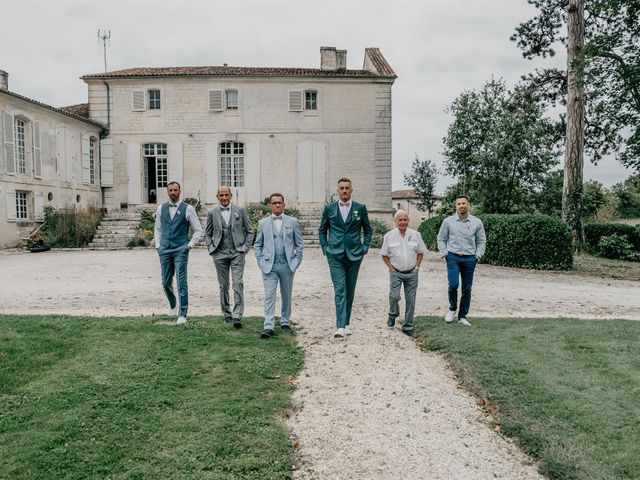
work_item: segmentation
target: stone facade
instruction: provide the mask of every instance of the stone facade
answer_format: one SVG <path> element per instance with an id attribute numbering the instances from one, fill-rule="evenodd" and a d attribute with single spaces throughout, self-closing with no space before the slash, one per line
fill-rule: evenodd
<path id="1" fill-rule="evenodd" d="M 99 140 L 103 127 L 92 121 L 11 92 L 5 88 L 0 90 L 0 225 L 0 248 L 14 247 L 44 220 L 44 206 L 59 208 L 85 208 L 89 206 L 100 207 L 102 203 L 99 170 Z M 1 86 L 7 87 L 7 75 L 3 72 Z"/>
<path id="2" fill-rule="evenodd" d="M 289 206 L 320 206 L 335 194 L 337 180 L 345 176 L 352 179 L 355 199 L 367 204 L 372 211 L 391 212 L 391 88 L 396 77 L 378 49 L 366 49 L 363 70 L 346 70 L 346 52 L 323 46 L 321 69 L 215 67 L 131 69 L 82 77 L 88 86 L 90 118 L 109 126 L 109 134 L 103 141 L 103 182 L 105 206 L 109 209 L 165 201 L 165 181 L 178 180 L 183 186 L 183 196 L 199 198 L 206 206 L 216 203 L 215 195 L 218 185 L 231 182 L 237 204 L 258 202 L 275 190 L 283 193 Z"/>

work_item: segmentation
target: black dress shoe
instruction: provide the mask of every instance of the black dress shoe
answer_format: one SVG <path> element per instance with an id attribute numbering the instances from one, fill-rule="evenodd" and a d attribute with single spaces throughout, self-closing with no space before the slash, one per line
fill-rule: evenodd
<path id="1" fill-rule="evenodd" d="M 413 330 L 403 330 L 403 333 L 408 336 L 413 336 Z"/>
<path id="2" fill-rule="evenodd" d="M 234 319 L 233 322 L 233 327 L 238 329 L 242 328 L 242 323 L 240 319 Z"/>
<path id="3" fill-rule="evenodd" d="M 387 323 L 388 327 L 393 328 L 395 325 L 395 318 L 388 317 Z"/>
<path id="4" fill-rule="evenodd" d="M 225 325 L 229 325 L 233 323 L 233 319 L 230 317 L 225 317 L 224 319 L 224 323 Z"/>
<path id="5" fill-rule="evenodd" d="M 275 333 L 274 331 L 269 329 L 264 329 L 260 336 L 260 337 L 264 339 L 268 339 L 275 335 Z"/>
<path id="6" fill-rule="evenodd" d="M 292 328 L 288 325 L 282 325 L 281 328 L 282 331 L 287 334 L 291 334 L 293 332 Z"/>

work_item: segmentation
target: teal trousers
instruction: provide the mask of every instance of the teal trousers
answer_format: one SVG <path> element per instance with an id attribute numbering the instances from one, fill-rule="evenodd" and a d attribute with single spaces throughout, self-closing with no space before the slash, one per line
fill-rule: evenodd
<path id="1" fill-rule="evenodd" d="M 346 254 L 334 255 L 327 253 L 327 259 L 334 290 L 336 313 L 336 322 L 337 328 L 343 328 L 350 324 L 350 319 L 352 307 L 359 270 L 362 259 L 355 261 L 350 260 Z"/>

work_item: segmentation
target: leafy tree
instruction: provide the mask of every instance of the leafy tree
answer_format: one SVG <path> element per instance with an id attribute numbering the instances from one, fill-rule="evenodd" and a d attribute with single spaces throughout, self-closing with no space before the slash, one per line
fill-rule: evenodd
<path id="1" fill-rule="evenodd" d="M 517 86 L 513 91 L 509 91 L 502 80 L 491 80 L 479 91 L 466 91 L 456 98 L 448 110 L 454 118 L 443 141 L 447 172 L 457 178 L 462 188 L 462 193 L 470 194 L 479 208 L 486 213 L 514 213 L 530 207 L 531 196 L 541 185 L 550 168 L 559 163 L 559 152 L 556 147 L 561 135 L 552 121 L 544 117 L 544 110 L 529 90 Z"/>
<path id="2" fill-rule="evenodd" d="M 584 47 L 577 63 L 583 77 L 583 84 L 586 96 L 585 153 L 594 163 L 609 153 L 614 153 L 623 164 L 640 170 L 640 3 L 636 0 L 589 0 L 585 5 L 584 30 Z M 555 56 L 555 46 L 559 42 L 566 47 L 569 43 L 566 28 L 570 0 L 527 0 L 539 10 L 535 17 L 519 25 L 512 37 L 527 59 Z M 567 72 L 560 69 L 539 69 L 525 79 L 549 105 L 566 105 L 567 85 Z"/>
<path id="3" fill-rule="evenodd" d="M 405 184 L 413 189 L 420 197 L 418 204 L 418 208 L 424 211 L 431 211 L 435 203 L 435 199 L 434 194 L 437 181 L 438 170 L 434 162 L 428 159 L 420 160 L 416 154 L 410 172 L 403 174 Z"/>
<path id="4" fill-rule="evenodd" d="M 539 191 L 534 197 L 533 203 L 538 213 L 544 214 L 557 217 L 561 217 L 562 211 L 562 198 L 563 180 L 564 174 L 562 170 L 554 170 L 546 176 Z"/>
<path id="5" fill-rule="evenodd" d="M 618 211 L 619 216 L 623 218 L 640 218 L 640 174 L 636 174 L 631 176 L 624 181 L 613 186 L 611 190 L 619 200 Z"/>

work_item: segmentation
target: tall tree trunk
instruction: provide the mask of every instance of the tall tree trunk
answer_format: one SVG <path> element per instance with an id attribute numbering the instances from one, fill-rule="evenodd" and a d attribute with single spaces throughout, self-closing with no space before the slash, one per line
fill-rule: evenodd
<path id="1" fill-rule="evenodd" d="M 567 51 L 568 77 L 567 120 L 562 210 L 563 219 L 572 229 L 576 248 L 581 249 L 584 243 L 584 230 L 582 216 L 583 190 L 584 136 L 585 101 L 582 55 L 584 44 L 584 0 L 568 0 L 567 11 L 568 46 Z"/>

